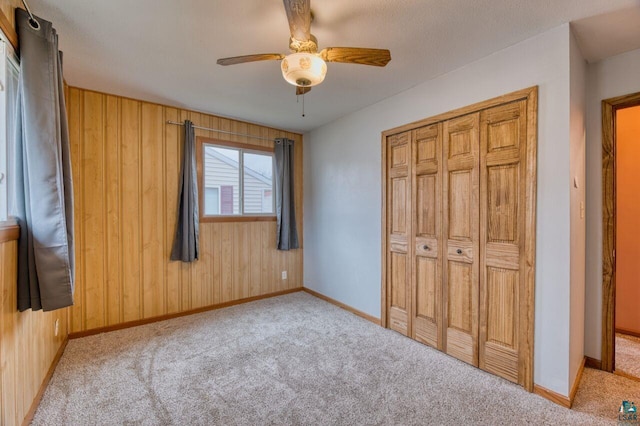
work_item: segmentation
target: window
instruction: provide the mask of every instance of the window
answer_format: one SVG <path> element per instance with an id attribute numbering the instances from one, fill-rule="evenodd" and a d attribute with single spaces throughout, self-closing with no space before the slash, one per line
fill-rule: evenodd
<path id="1" fill-rule="evenodd" d="M 274 198 L 274 158 L 273 149 L 250 145 L 198 138 L 198 166 L 202 211 L 201 218 L 205 221 L 232 220 L 273 220 L 275 211 Z"/>
<path id="2" fill-rule="evenodd" d="M 0 35 L 0 221 L 7 221 L 10 209 L 11 190 L 10 186 L 14 168 L 11 162 L 13 155 L 13 145 L 15 120 L 14 119 L 18 84 L 19 66 L 13 48 L 1 32 Z"/>

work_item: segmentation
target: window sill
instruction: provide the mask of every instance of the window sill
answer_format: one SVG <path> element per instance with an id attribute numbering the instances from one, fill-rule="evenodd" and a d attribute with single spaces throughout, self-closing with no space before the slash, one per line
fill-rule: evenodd
<path id="1" fill-rule="evenodd" d="M 204 217 L 200 217 L 200 223 L 212 223 L 245 222 L 261 222 L 276 221 L 276 216 L 222 216 L 218 217 L 212 216 L 208 216 Z"/>
<path id="2" fill-rule="evenodd" d="M 0 243 L 3 243 L 11 241 L 15 241 L 19 239 L 20 232 L 20 228 L 15 220 L 9 220 L 5 221 L 0 221 Z"/>

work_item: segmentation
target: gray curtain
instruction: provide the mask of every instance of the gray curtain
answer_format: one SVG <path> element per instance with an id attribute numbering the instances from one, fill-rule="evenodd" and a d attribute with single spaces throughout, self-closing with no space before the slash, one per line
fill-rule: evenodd
<path id="1" fill-rule="evenodd" d="M 282 250 L 297 249 L 299 246 L 295 216 L 294 177 L 294 141 L 286 138 L 275 139 L 276 189 L 275 188 L 276 203 L 277 229 L 277 249 Z"/>
<path id="2" fill-rule="evenodd" d="M 180 260 L 184 262 L 192 262 L 198 259 L 199 255 L 199 216 L 198 195 L 195 152 L 195 137 L 193 125 L 191 121 L 185 120 L 184 125 L 185 134 L 183 158 L 181 170 L 179 203 L 178 208 L 178 215 L 176 232 L 170 259 L 173 260 Z"/>
<path id="3" fill-rule="evenodd" d="M 16 118 L 14 196 L 12 211 L 20 227 L 20 237 L 18 246 L 18 310 L 23 311 L 28 309 L 49 311 L 72 305 L 74 284 L 73 190 L 66 111 L 64 96 L 61 54 L 58 50 L 58 37 L 51 23 L 41 18 L 37 18 L 40 28 L 35 30 L 29 22 L 28 13 L 16 8 L 16 23 L 20 46 L 21 69 L 19 79 Z"/>

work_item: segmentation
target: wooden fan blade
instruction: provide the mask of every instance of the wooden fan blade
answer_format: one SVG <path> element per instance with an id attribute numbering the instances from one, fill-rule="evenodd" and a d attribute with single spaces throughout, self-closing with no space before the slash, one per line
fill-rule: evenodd
<path id="1" fill-rule="evenodd" d="M 296 86 L 296 95 L 303 95 L 309 92 L 312 88 L 310 87 Z"/>
<path id="2" fill-rule="evenodd" d="M 290 28 L 291 37 L 297 41 L 304 42 L 310 39 L 311 12 L 310 5 L 310 0 L 283 0 Z"/>
<path id="3" fill-rule="evenodd" d="M 331 47 L 323 49 L 320 53 L 320 57 L 328 62 L 355 63 L 355 64 L 370 65 L 384 67 L 391 59 L 390 51 L 386 49 L 356 48 L 348 47 Z"/>
<path id="4" fill-rule="evenodd" d="M 279 54 L 253 54 L 255 55 L 235 56 L 237 57 L 222 58 L 217 60 L 217 64 L 224 66 L 250 62 L 269 60 L 280 60 L 285 58 L 285 55 Z"/>

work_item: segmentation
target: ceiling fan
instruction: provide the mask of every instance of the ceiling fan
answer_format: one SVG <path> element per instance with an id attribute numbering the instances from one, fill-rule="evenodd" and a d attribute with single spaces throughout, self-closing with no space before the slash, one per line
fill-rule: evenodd
<path id="1" fill-rule="evenodd" d="M 242 63 L 269 60 L 282 60 L 281 67 L 284 79 L 291 84 L 296 86 L 296 95 L 304 94 L 311 90 L 311 87 L 319 84 L 324 80 L 327 70 L 326 62 L 336 62 L 378 66 L 383 67 L 391 60 L 390 51 L 386 49 L 380 49 L 345 47 L 329 47 L 318 52 L 317 40 L 310 32 L 312 17 L 310 6 L 310 0 L 283 0 L 289 24 L 291 36 L 289 42 L 289 47 L 292 53 L 288 55 L 276 53 L 247 55 L 218 59 L 217 63 L 224 66 Z"/>

